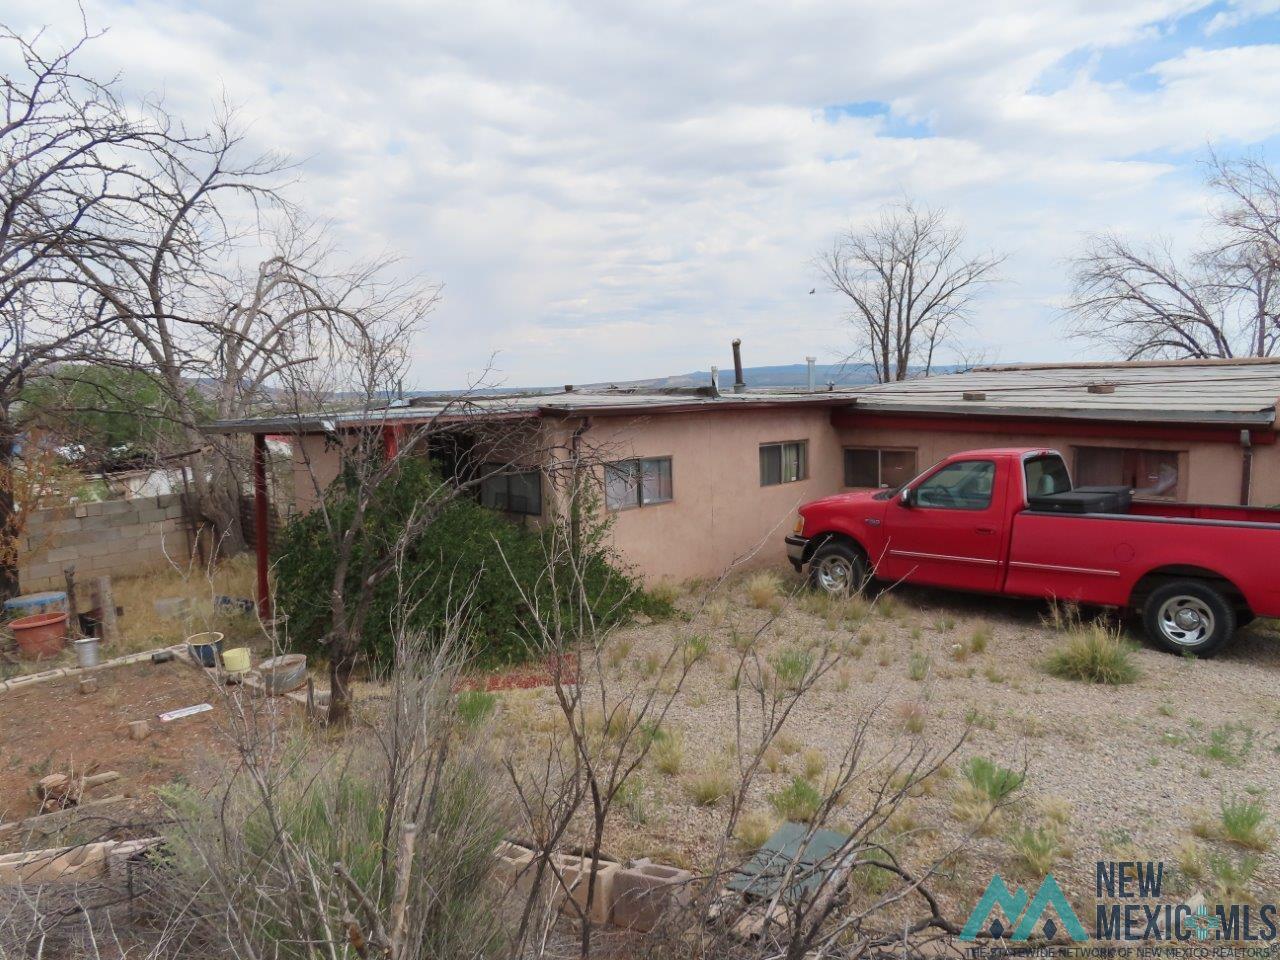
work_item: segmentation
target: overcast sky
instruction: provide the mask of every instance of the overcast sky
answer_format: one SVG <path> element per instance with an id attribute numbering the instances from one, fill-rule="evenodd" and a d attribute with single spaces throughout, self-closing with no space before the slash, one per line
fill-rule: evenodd
<path id="1" fill-rule="evenodd" d="M 1080 349 L 1059 336 L 1065 262 L 1087 233 L 1107 229 L 1193 244 L 1207 203 L 1200 170 L 1209 143 L 1229 154 L 1260 150 L 1280 162 L 1280 0 L 1202 3 L 1177 0 L 1016 0 L 1009 2 L 798 0 L 760 2 L 402 0 L 398 2 L 84 0 L 90 26 L 110 28 L 85 59 L 98 73 L 118 73 L 133 91 L 162 93 L 171 110 L 200 122 L 224 90 L 251 122 L 251 139 L 302 161 L 296 196 L 314 213 L 334 219 L 346 248 L 357 254 L 398 250 L 415 271 L 445 284 L 443 300 L 415 350 L 414 387 L 459 386 L 497 354 L 498 377 L 513 386 L 667 375 L 729 362 L 727 341 L 740 335 L 748 365 L 838 359 L 848 350 L 841 302 L 817 284 L 810 260 L 838 232 L 905 194 L 945 208 L 966 227 L 973 249 L 1008 253 L 1003 282 L 981 300 L 968 342 L 1005 361 L 1071 358 Z M 77 7 L 66 0 L 4 0 L 5 20 L 19 30 L 46 24 L 65 36 L 75 30 Z"/>

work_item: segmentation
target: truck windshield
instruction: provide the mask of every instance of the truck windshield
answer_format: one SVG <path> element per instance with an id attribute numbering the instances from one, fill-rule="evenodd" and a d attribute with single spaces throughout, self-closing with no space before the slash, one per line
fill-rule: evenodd
<path id="1" fill-rule="evenodd" d="M 1065 463 L 1058 454 L 1046 454 L 1028 458 L 1024 465 L 1026 492 L 1029 497 L 1052 495 L 1071 491 L 1071 482 Z"/>

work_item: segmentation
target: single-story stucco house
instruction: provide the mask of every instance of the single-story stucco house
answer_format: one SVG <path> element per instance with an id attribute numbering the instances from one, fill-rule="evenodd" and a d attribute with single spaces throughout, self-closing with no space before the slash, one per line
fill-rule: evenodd
<path id="1" fill-rule="evenodd" d="M 1276 444 L 1276 420 L 1280 402 L 1280 359 L 1007 365 L 839 391 L 720 392 L 712 387 L 651 393 L 616 389 L 468 400 L 458 430 L 465 431 L 489 419 L 523 423 L 526 436 L 534 438 L 503 472 L 479 483 L 480 502 L 516 516 L 542 517 L 555 507 L 554 474 L 567 455 L 588 452 L 600 475 L 602 508 L 613 513 L 612 536 L 619 553 L 648 581 L 717 576 L 731 565 L 774 565 L 783 559 L 782 540 L 800 503 L 845 489 L 898 485 L 945 456 L 968 448 L 1021 445 L 1054 447 L 1063 452 L 1079 484 L 1130 484 L 1138 497 L 1234 504 L 1280 505 L 1280 451 Z M 458 413 L 457 404 L 417 397 L 370 413 L 245 420 L 218 425 L 225 432 L 252 433 L 261 453 L 267 434 L 292 437 L 297 509 L 309 509 L 316 490 L 338 474 L 343 431 L 380 428 L 390 446 L 406 431 Z M 459 470 L 455 444 L 446 468 Z M 267 490 L 259 468 L 258 497 Z"/>

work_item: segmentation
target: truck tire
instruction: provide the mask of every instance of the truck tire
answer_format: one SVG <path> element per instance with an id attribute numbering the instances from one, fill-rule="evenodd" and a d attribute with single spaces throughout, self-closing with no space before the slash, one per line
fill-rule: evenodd
<path id="1" fill-rule="evenodd" d="M 829 595 L 845 596 L 860 591 L 866 584 L 868 577 L 868 568 L 864 557 L 858 549 L 842 541 L 834 540 L 826 543 L 816 550 L 809 563 L 809 582 L 813 588 Z"/>
<path id="2" fill-rule="evenodd" d="M 1148 638 L 1167 651 L 1205 658 L 1213 656 L 1229 642 L 1236 630 L 1236 616 L 1234 608 L 1218 590 L 1202 580 L 1176 580 L 1160 586 L 1149 595 L 1143 609 L 1143 625 Z"/>

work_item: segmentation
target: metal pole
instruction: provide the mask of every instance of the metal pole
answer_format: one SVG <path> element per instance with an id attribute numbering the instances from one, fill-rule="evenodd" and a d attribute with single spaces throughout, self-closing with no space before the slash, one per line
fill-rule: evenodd
<path id="1" fill-rule="evenodd" d="M 269 591 L 268 518 L 268 499 L 266 479 L 266 439 L 264 434 L 254 433 L 253 438 L 253 468 L 257 589 L 258 614 L 264 621 L 271 619 L 271 603 Z"/>

